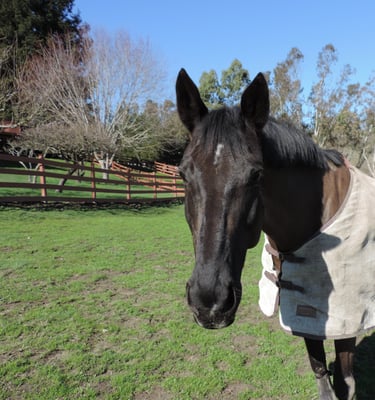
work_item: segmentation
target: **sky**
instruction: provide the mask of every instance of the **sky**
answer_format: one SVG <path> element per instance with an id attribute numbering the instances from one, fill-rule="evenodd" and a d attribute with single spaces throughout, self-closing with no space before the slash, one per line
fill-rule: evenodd
<path id="1" fill-rule="evenodd" d="M 340 69 L 346 64 L 350 64 L 357 71 L 353 80 L 364 84 L 375 70 L 375 0 L 365 0 L 219 0 L 75 0 L 75 11 L 79 11 L 83 21 L 89 24 L 92 29 L 106 29 L 109 33 L 121 30 L 126 31 L 133 39 L 148 39 L 156 56 L 160 60 L 167 74 L 166 85 L 168 98 L 174 99 L 174 83 L 179 70 L 184 67 L 197 85 L 203 72 L 213 69 L 220 75 L 222 70 L 227 69 L 235 58 L 250 72 L 251 79 L 259 72 L 272 71 L 278 63 L 284 61 L 292 47 L 298 47 L 305 57 L 299 71 L 305 96 L 310 90 L 312 83 L 316 81 L 316 65 L 318 54 L 326 44 L 332 43 L 338 51 L 339 60 L 336 73 L 338 78 Z"/>

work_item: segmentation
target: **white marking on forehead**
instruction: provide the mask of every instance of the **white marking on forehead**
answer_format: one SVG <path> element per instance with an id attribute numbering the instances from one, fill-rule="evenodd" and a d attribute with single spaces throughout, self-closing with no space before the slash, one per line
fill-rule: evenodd
<path id="1" fill-rule="evenodd" d="M 221 155 L 223 148 L 224 150 L 224 145 L 221 143 L 219 143 L 216 148 L 214 162 L 214 166 L 217 166 L 220 160 Z"/>

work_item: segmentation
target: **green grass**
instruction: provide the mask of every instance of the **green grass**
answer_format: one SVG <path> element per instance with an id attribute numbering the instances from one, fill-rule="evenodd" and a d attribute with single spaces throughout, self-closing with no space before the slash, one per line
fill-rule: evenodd
<path id="1" fill-rule="evenodd" d="M 179 399 L 259 399 L 306 400 L 317 399 L 315 383 L 309 367 L 302 340 L 285 334 L 279 328 L 277 319 L 265 319 L 257 307 L 257 283 L 260 273 L 260 246 L 248 253 L 243 276 L 244 293 L 235 324 L 223 330 L 207 331 L 194 324 L 185 301 L 185 282 L 189 278 L 193 264 L 191 238 L 184 218 L 182 206 L 163 208 L 50 211 L 46 210 L 0 209 L 0 399 Z M 367 336 L 360 341 L 357 367 L 360 400 L 375 398 L 374 375 L 374 336 Z M 328 342 L 330 362 L 333 358 L 332 343 Z"/>

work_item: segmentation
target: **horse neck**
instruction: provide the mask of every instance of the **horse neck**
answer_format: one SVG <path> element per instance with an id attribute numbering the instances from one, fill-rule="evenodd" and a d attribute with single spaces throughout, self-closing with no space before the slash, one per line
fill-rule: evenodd
<path id="1" fill-rule="evenodd" d="M 271 239 L 280 251 L 286 252 L 295 250 L 308 240 L 328 221 L 333 217 L 344 200 L 350 183 L 350 173 L 346 167 L 332 167 L 327 171 L 302 167 L 295 168 L 265 169 L 264 174 L 263 199 L 264 209 L 264 217 L 263 230 Z"/>

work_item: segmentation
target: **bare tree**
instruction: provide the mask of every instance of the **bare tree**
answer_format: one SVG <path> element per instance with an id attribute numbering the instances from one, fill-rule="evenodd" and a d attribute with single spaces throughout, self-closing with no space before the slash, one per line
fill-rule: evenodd
<path id="1" fill-rule="evenodd" d="M 13 46 L 7 46 L 3 47 L 0 47 L 0 116 L 4 112 L 6 108 L 13 96 L 14 92 L 9 84 L 8 75 L 9 71 L 8 70 L 8 61 L 13 50 Z"/>
<path id="2" fill-rule="evenodd" d="M 85 75 L 84 61 L 88 54 L 89 42 L 79 49 L 58 37 L 51 37 L 47 46 L 41 48 L 38 54 L 30 58 L 21 70 L 17 80 L 18 95 L 17 116 L 19 123 L 25 127 L 20 140 L 16 145 L 29 149 L 37 150 L 43 153 L 52 153 L 61 154 L 64 158 L 75 160 L 86 156 L 90 151 L 85 145 L 85 141 L 92 142 L 89 138 L 90 112 L 88 100 L 87 84 Z"/>
<path id="3" fill-rule="evenodd" d="M 89 85 L 91 91 L 90 96 L 95 125 L 100 127 L 107 143 L 107 147 L 100 150 L 101 157 L 97 157 L 104 165 L 109 160 L 121 149 L 129 149 L 133 151 L 147 143 L 152 132 L 144 125 L 139 117 L 140 108 L 149 99 L 160 93 L 161 85 L 164 75 L 159 63 L 153 53 L 149 42 L 141 39 L 135 42 L 126 32 L 119 32 L 113 36 L 109 36 L 105 31 L 99 31 L 95 33 L 88 64 L 89 75 L 93 80 Z"/>
<path id="4" fill-rule="evenodd" d="M 26 128 L 21 140 L 24 147 L 61 154 L 66 159 L 82 160 L 95 156 L 103 167 L 109 167 L 115 155 L 127 148 L 136 147 L 147 139 L 150 134 L 138 120 L 142 104 L 148 97 L 160 92 L 160 85 L 162 81 L 162 70 L 147 41 L 133 41 L 127 33 L 120 32 L 113 36 L 101 31 L 94 34 L 92 39 L 87 39 L 79 49 L 56 37 L 51 38 L 47 46 L 41 49 L 40 55 L 35 56 L 28 61 L 18 79 L 18 86 L 20 95 L 19 114 Z"/>

